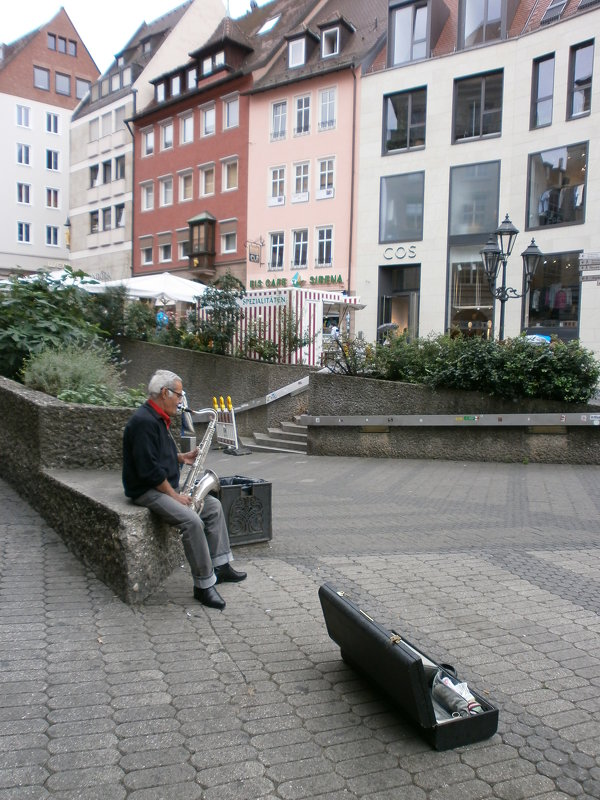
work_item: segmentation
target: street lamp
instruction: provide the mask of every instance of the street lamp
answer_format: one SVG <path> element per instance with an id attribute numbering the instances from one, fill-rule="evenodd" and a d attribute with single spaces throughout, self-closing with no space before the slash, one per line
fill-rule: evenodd
<path id="1" fill-rule="evenodd" d="M 487 278 L 492 296 L 499 301 L 501 305 L 499 331 L 499 340 L 504 340 L 505 303 L 511 298 L 520 298 L 526 295 L 528 291 L 536 270 L 544 257 L 532 238 L 531 243 L 522 254 L 524 273 L 524 288 L 522 293 L 518 293 L 516 289 L 506 286 L 506 272 L 507 262 L 512 252 L 519 231 L 513 224 L 506 213 L 505 219 L 489 237 L 487 243 L 480 252 L 484 270 Z M 502 264 L 502 278 L 501 287 L 496 287 L 496 283 L 500 264 Z"/>

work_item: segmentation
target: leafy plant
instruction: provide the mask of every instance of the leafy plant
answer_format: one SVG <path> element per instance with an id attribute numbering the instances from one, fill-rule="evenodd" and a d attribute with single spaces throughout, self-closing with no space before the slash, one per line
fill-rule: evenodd
<path id="1" fill-rule="evenodd" d="M 90 343 L 102 333 L 98 325 L 90 321 L 88 314 L 89 296 L 72 281 L 85 275 L 66 268 L 61 279 L 52 279 L 48 273 L 40 273 L 33 278 L 13 278 L 7 291 L 0 293 L 0 374 L 17 380 L 26 357 L 50 347 L 58 347 L 67 343 Z"/>
<path id="2" fill-rule="evenodd" d="M 86 313 L 90 322 L 96 324 L 111 340 L 125 334 L 127 290 L 123 285 L 118 287 L 111 287 L 102 293 L 89 295 Z"/>
<path id="3" fill-rule="evenodd" d="M 299 325 L 296 316 L 293 312 L 286 313 L 284 309 L 281 316 L 277 342 L 270 338 L 266 324 L 262 319 L 250 324 L 247 332 L 239 348 L 237 356 L 249 358 L 256 357 L 261 360 L 271 363 L 288 363 L 291 354 L 311 343 L 312 338 L 308 331 L 303 332 L 299 329 Z"/>
<path id="4" fill-rule="evenodd" d="M 204 310 L 204 314 L 194 319 L 195 331 L 207 345 L 207 349 L 215 353 L 222 354 L 229 352 L 233 338 L 237 329 L 237 325 L 243 314 L 239 301 L 245 296 L 245 290 L 242 282 L 231 274 L 227 273 L 204 291 L 199 300 L 199 307 Z"/>
<path id="5" fill-rule="evenodd" d="M 347 337 L 343 337 L 332 340 L 332 348 L 328 353 L 328 367 L 331 371 L 353 376 L 369 376 L 384 377 L 376 374 L 376 347 L 361 338 L 354 339 Z"/>
<path id="6" fill-rule="evenodd" d="M 126 389 L 122 386 L 120 365 L 117 363 L 113 349 L 108 344 L 99 343 L 83 347 L 73 344 L 69 344 L 56 348 L 48 348 L 28 358 L 25 364 L 22 375 L 24 384 L 31 388 L 70 402 L 90 403 L 96 405 L 120 405 L 131 406 L 138 405 L 146 398 L 143 391 Z"/>
<path id="7" fill-rule="evenodd" d="M 126 306 L 124 314 L 124 333 L 127 337 L 146 341 L 152 339 L 154 335 L 156 326 L 154 310 L 149 304 L 138 300 L 130 303 Z"/>

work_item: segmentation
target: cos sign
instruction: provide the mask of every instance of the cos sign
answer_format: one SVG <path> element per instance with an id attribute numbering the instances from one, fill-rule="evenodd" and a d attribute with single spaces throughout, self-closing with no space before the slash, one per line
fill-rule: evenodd
<path id="1" fill-rule="evenodd" d="M 395 248 L 391 247 L 384 248 L 383 257 L 387 260 L 391 260 L 395 259 L 400 260 L 407 260 L 405 259 L 414 260 L 416 257 L 416 245 L 405 246 L 401 245 Z"/>

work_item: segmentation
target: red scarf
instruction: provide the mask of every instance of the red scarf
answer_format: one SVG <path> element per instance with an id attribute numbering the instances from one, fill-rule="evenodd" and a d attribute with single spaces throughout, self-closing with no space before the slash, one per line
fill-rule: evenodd
<path id="1" fill-rule="evenodd" d="M 149 398 L 147 402 L 160 416 L 163 420 L 168 428 L 170 429 L 171 419 L 167 413 L 150 398 Z"/>

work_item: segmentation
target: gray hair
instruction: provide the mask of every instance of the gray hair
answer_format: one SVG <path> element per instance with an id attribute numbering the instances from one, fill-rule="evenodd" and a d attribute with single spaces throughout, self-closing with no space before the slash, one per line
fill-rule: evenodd
<path id="1" fill-rule="evenodd" d="M 178 375 L 171 371 L 165 370 L 157 370 L 152 376 L 148 385 L 148 392 L 151 397 L 158 397 L 163 387 L 174 389 L 176 383 L 178 382 L 182 383 L 181 379 Z"/>

